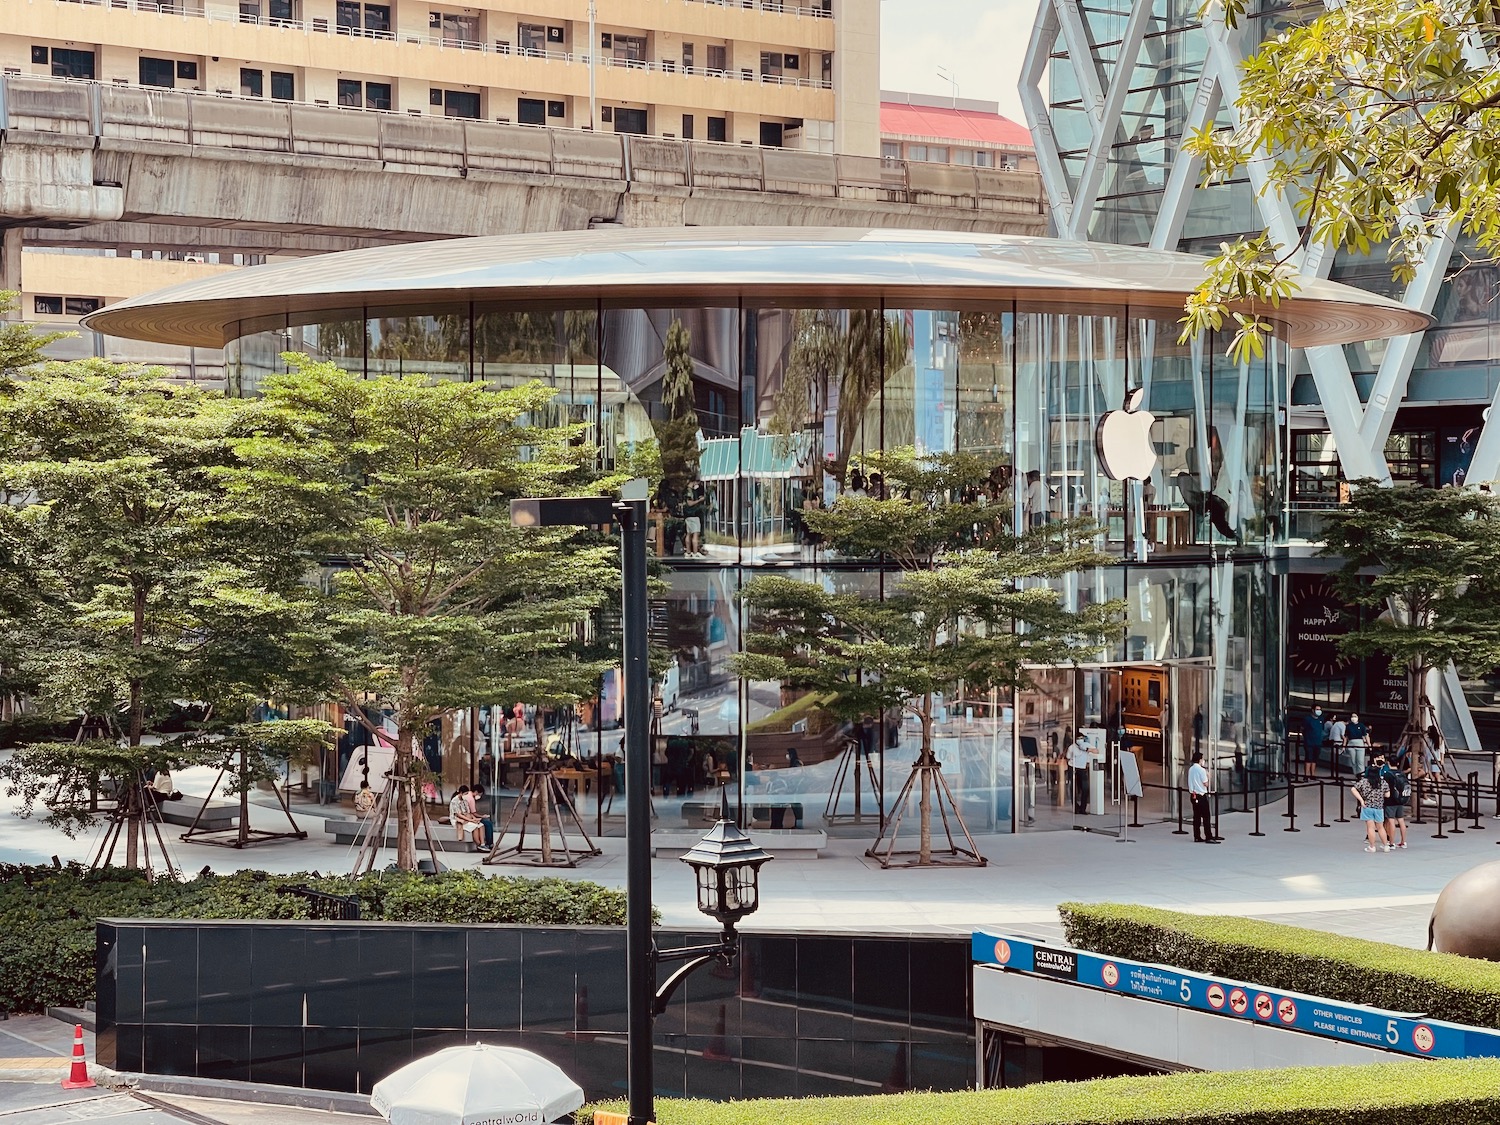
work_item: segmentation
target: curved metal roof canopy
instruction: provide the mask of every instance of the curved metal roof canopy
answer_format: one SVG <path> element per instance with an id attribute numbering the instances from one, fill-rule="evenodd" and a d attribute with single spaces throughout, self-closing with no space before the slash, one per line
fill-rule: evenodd
<path id="1" fill-rule="evenodd" d="M 489 308 L 562 307 L 724 307 L 743 302 L 775 306 L 885 304 L 889 307 L 943 309 L 1018 299 L 1038 304 L 1124 304 L 1177 319 L 1184 297 L 1203 280 L 1203 259 L 1177 253 L 1048 239 L 944 232 L 752 227 L 744 228 L 612 229 L 452 240 L 357 250 L 239 270 L 122 301 L 84 318 L 85 326 L 110 335 L 184 345 L 218 347 L 241 335 L 286 323 L 305 324 L 374 305 L 391 315 L 475 300 Z M 1431 319 L 1387 298 L 1337 283 L 1312 279 L 1272 314 L 1294 346 L 1337 345 L 1426 329 Z"/>

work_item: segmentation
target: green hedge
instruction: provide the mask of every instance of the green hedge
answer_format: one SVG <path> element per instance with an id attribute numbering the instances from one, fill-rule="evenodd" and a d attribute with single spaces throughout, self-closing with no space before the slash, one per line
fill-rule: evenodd
<path id="1" fill-rule="evenodd" d="M 1374 1125 L 1377 1121 L 1410 1125 L 1488 1125 L 1500 1119 L 1500 1060 L 1411 1061 L 1407 1062 L 1345 1067 L 1118 1078 L 1072 1083 L 1046 1083 L 1018 1089 L 830 1098 L 754 1100 L 724 1103 L 664 1100 L 656 1102 L 658 1125 L 934 1125 L 1165 1125 L 1169 1122 L 1190 1122 L 1202 1125 Z M 594 1109 L 624 1110 L 623 1102 L 586 1107 L 579 1117 L 580 1125 L 591 1125 Z"/>
<path id="2" fill-rule="evenodd" d="M 554 878 L 490 877 L 469 871 L 452 871 L 435 877 L 390 873 L 372 874 L 356 879 L 303 874 L 270 875 L 258 871 L 202 876 L 183 882 L 164 877 L 149 883 L 141 873 L 115 868 L 89 874 L 76 864 L 61 868 L 0 865 L 0 1007 L 12 1011 L 39 1011 L 49 1006 L 79 1006 L 94 996 L 95 921 L 100 918 L 296 919 L 309 917 L 309 903 L 281 888 L 304 886 L 334 894 L 359 896 L 363 920 L 544 925 L 624 925 L 625 894 L 592 883 Z"/>
<path id="3" fill-rule="evenodd" d="M 1500 964 L 1238 917 L 1193 915 L 1135 905 L 1069 903 L 1058 906 L 1066 936 L 1072 945 L 1101 954 L 1161 964 L 1285 990 L 1479 1026 L 1500 1027 Z"/>

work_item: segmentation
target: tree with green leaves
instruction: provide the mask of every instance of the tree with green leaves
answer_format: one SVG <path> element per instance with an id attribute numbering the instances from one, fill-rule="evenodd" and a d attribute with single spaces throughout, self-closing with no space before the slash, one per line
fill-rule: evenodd
<path id="1" fill-rule="evenodd" d="M 963 454 L 920 457 L 905 449 L 863 458 L 862 466 L 885 477 L 888 498 L 842 496 L 828 512 L 807 511 L 808 524 L 838 555 L 887 564 L 899 574 L 881 600 L 859 593 L 830 592 L 823 584 L 773 576 L 756 578 L 746 586 L 746 652 L 735 659 L 739 675 L 831 694 L 835 711 L 850 718 L 902 710 L 916 718 L 922 731 L 917 761 L 883 835 L 868 852 L 889 866 L 896 851 L 896 829 L 913 789 L 918 790 L 919 840 L 913 863 L 925 866 L 940 860 L 984 863 L 971 846 L 960 848 L 949 833 L 947 848 L 935 853 L 932 836 L 933 810 L 968 834 L 946 788 L 934 750 L 935 725 L 941 702 L 996 688 L 1013 691 L 1029 682 L 1025 667 L 1063 665 L 1097 656 L 1101 647 L 1121 632 L 1123 603 L 1112 601 L 1068 609 L 1054 581 L 1111 561 L 1090 544 L 1097 529 L 1075 521 L 1057 523 L 1017 536 L 1011 527 L 1011 510 L 964 499 L 976 494 L 989 469 L 981 460 Z"/>
<path id="2" fill-rule="evenodd" d="M 1211 261 L 1205 282 L 1188 302 L 1183 337 L 1233 322 L 1232 355 L 1245 356 L 1262 350 L 1277 304 L 1295 291 L 1297 258 L 1315 243 L 1365 254 L 1385 247 L 1396 280 L 1409 281 L 1433 244 L 1451 229 L 1468 239 L 1479 257 L 1491 259 L 1500 243 L 1500 29 L 1491 0 L 1340 0 L 1268 36 L 1242 66 L 1235 127 L 1221 128 L 1214 122 L 1184 141 L 1186 150 L 1203 157 L 1206 181 L 1217 182 L 1252 171 L 1264 176 L 1263 194 L 1288 201 L 1301 227 L 1290 245 L 1267 232 L 1228 241 Z M 1232 26 L 1249 17 L 1247 0 L 1212 0 L 1206 15 Z"/>
<path id="3" fill-rule="evenodd" d="M 874 310 L 855 309 L 846 313 L 813 309 L 792 313 L 792 339 L 769 427 L 772 432 L 791 440 L 811 422 L 821 421 L 823 411 L 835 402 L 835 449 L 830 451 L 828 470 L 842 488 L 852 458 L 860 453 L 860 438 L 871 404 L 875 402 L 889 375 L 907 363 L 911 344 L 903 322 Z"/>
<path id="4" fill-rule="evenodd" d="M 49 821 L 73 832 L 99 819 L 98 788 L 106 780 L 114 784 L 114 819 L 126 830 L 125 865 L 137 865 L 146 803 L 144 770 L 196 762 L 208 740 L 249 719 L 252 702 L 294 687 L 296 674 L 312 667 L 301 624 L 301 571 L 276 528 L 254 517 L 231 496 L 232 442 L 240 402 L 164 379 L 160 372 L 95 361 L 36 368 L 0 397 L 0 489 L 6 500 L 6 521 L 26 559 L 27 603 L 9 631 L 17 673 L 27 682 L 30 708 L 59 728 L 75 730 L 76 739 L 21 746 L 2 769 L 7 786 L 29 808 L 39 797 L 46 801 Z"/>
<path id="5" fill-rule="evenodd" d="M 26 323 L 7 320 L 7 316 L 14 311 L 20 294 L 10 290 L 0 290 L 0 388 L 8 388 L 17 374 L 44 361 L 44 349 L 49 344 L 73 334 L 67 331 L 39 332 Z"/>
<path id="6" fill-rule="evenodd" d="M 416 867 L 415 832 L 421 777 L 420 743 L 430 723 L 451 708 L 524 699 L 539 704 L 566 704 L 592 694 L 607 663 L 587 656 L 582 625 L 618 588 L 617 557 L 604 539 L 570 529 L 515 529 L 510 524 L 509 500 L 520 496 L 607 491 L 616 481 L 595 479 L 591 450 L 576 441 L 578 426 L 541 427 L 528 420 L 546 409 L 555 392 L 538 384 L 496 390 L 479 383 L 429 381 L 418 377 L 363 379 L 332 366 L 290 358 L 292 373 L 267 380 L 250 423 L 234 448 L 243 465 L 235 487 L 266 498 L 298 532 L 310 557 L 326 561 L 315 614 L 333 690 L 351 715 L 382 740 L 386 732 L 366 715 L 371 704 L 390 713 L 396 732 L 386 798 L 394 803 L 398 867 Z"/>
<path id="7" fill-rule="evenodd" d="M 653 421 L 660 464 L 660 488 L 669 510 L 674 510 L 687 496 L 692 483 L 697 480 L 700 452 L 698 443 L 699 423 L 694 401 L 693 380 L 694 367 L 691 352 L 691 335 L 680 319 L 674 319 L 668 327 L 663 347 L 664 366 L 661 382 L 663 417 Z"/>
<path id="8" fill-rule="evenodd" d="M 1332 580 L 1343 601 L 1369 611 L 1366 620 L 1340 641 L 1343 652 L 1362 658 L 1382 654 L 1406 671 L 1409 706 L 1406 740 L 1413 746 L 1427 745 L 1433 718 L 1426 685 L 1430 673 L 1449 664 L 1484 669 L 1500 665 L 1500 499 L 1482 492 L 1453 488 L 1430 489 L 1417 486 L 1378 487 L 1372 480 L 1354 484 L 1349 503 L 1326 513 L 1322 554 L 1342 561 Z M 1413 760 L 1421 764 L 1424 756 L 1414 752 Z"/>

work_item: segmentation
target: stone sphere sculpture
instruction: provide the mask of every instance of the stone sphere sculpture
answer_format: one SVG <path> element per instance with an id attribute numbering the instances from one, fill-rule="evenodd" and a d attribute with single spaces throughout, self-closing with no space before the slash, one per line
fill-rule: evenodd
<path id="1" fill-rule="evenodd" d="M 1445 886 L 1435 904 L 1429 927 L 1428 949 L 1500 962 L 1500 860 L 1478 865 L 1458 875 Z"/>

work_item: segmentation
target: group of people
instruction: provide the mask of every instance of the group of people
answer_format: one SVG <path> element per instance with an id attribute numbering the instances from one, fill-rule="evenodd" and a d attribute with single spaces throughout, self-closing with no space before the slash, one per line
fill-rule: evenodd
<path id="1" fill-rule="evenodd" d="M 1365 772 L 1367 754 L 1370 744 L 1370 732 L 1357 713 L 1351 712 L 1347 721 L 1332 713 L 1325 719 L 1321 706 L 1315 706 L 1302 722 L 1303 774 L 1309 777 L 1316 775 L 1319 764 L 1326 760 L 1333 771 L 1337 772 L 1346 760 L 1351 773 L 1358 776 Z"/>
<path id="2" fill-rule="evenodd" d="M 1371 853 L 1381 850 L 1407 849 L 1407 815 L 1410 796 L 1410 777 L 1400 760 L 1389 762 L 1384 755 L 1377 755 L 1366 767 L 1352 789 L 1366 837 L 1365 852 Z"/>

